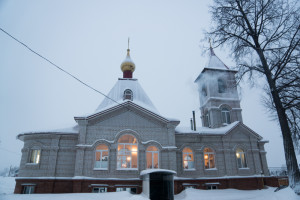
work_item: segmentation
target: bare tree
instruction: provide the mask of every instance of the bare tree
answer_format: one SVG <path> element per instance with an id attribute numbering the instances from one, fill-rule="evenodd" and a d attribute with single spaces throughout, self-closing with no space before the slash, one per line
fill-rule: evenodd
<path id="1" fill-rule="evenodd" d="M 206 35 L 213 38 L 217 46 L 222 45 L 228 45 L 232 50 L 232 54 L 237 64 L 240 79 L 247 75 L 251 78 L 256 77 L 253 75 L 259 75 L 265 78 L 268 90 L 265 92 L 269 97 L 268 105 L 275 111 L 282 133 L 287 168 L 289 178 L 290 186 L 296 190 L 300 189 L 300 175 L 295 154 L 293 139 L 299 139 L 300 93 L 300 67 L 299 63 L 300 57 L 300 14 L 299 1 L 295 0 L 214 0 L 214 4 L 210 7 L 213 21 L 211 31 Z"/>

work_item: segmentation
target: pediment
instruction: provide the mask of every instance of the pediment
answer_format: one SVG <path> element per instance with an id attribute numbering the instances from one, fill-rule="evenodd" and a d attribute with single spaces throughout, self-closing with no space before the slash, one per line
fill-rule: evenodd
<path id="1" fill-rule="evenodd" d="M 154 122 L 159 123 L 166 124 L 171 123 L 176 126 L 179 124 L 179 120 L 175 120 L 166 118 L 145 108 L 130 101 L 125 101 L 127 102 L 122 103 L 104 110 L 87 116 L 81 117 L 74 117 L 74 118 L 77 122 L 82 121 L 82 120 L 87 122 L 88 124 L 93 123 L 91 124 L 106 120 L 110 118 L 115 117 L 122 114 L 127 112 L 131 112 L 144 118 Z"/>
<path id="2" fill-rule="evenodd" d="M 261 140 L 262 138 L 261 136 L 244 124 L 240 122 L 238 124 L 228 131 L 225 135 L 225 137 L 230 137 L 232 139 L 248 139 L 252 137 L 253 138 L 258 139 L 256 140 Z"/>

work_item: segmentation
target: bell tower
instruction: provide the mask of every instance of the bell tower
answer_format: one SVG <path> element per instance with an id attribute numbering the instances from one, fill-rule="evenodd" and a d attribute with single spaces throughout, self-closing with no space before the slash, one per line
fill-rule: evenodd
<path id="1" fill-rule="evenodd" d="M 229 69 L 215 54 L 212 47 L 210 46 L 209 59 L 205 67 L 195 81 L 198 86 L 198 90 L 200 103 L 201 120 L 204 127 L 216 128 L 220 127 L 225 126 L 235 121 L 242 121 L 242 116 L 241 112 L 240 101 L 237 90 L 236 84 L 235 75 L 237 71 Z"/>

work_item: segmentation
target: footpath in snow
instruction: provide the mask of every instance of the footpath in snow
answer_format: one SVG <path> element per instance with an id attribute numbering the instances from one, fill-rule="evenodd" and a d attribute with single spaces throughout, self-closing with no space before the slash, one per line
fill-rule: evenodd
<path id="1" fill-rule="evenodd" d="M 187 189 L 181 193 L 175 196 L 175 200 L 237 200 L 300 200 L 300 196 L 296 195 L 289 187 L 274 193 L 275 188 L 270 187 L 262 190 L 251 190 L 249 191 L 232 189 L 216 190 L 209 190 Z M 97 194 L 93 193 L 82 193 L 60 194 L 32 194 L 28 195 L 18 194 L 13 194 L 14 189 L 15 185 L 15 179 L 12 177 L 0 177 L 0 200 L 62 200 L 70 199 L 75 200 L 129 200 L 146 200 L 147 198 L 143 195 L 133 195 L 128 192 L 121 192 L 101 193 Z"/>

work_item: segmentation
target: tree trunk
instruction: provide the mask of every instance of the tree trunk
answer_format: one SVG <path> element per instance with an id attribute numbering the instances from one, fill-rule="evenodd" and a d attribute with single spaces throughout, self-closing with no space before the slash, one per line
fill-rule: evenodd
<path id="1" fill-rule="evenodd" d="M 300 174 L 298 166 L 291 134 L 290 128 L 288 124 L 287 117 L 285 110 L 280 99 L 279 94 L 276 88 L 276 85 L 272 78 L 271 71 L 270 71 L 262 50 L 259 48 L 257 52 L 260 58 L 263 68 L 264 72 L 265 72 L 268 84 L 270 88 L 273 99 L 276 109 L 283 138 L 283 142 L 285 153 L 286 163 L 289 180 L 289 183 L 292 188 L 296 189 L 296 193 L 299 188 L 295 188 L 296 186 L 300 187 Z"/>

